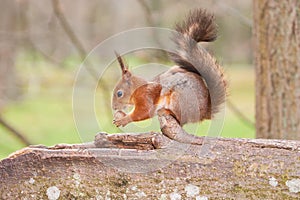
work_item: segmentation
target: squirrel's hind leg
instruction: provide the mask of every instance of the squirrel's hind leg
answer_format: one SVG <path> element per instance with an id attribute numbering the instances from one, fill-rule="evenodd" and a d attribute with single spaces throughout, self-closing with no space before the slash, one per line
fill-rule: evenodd
<path id="1" fill-rule="evenodd" d="M 171 111 L 167 109 L 163 108 L 161 108 L 161 109 L 157 111 L 158 118 L 160 123 L 160 127 L 163 134 L 169 138 L 178 142 L 189 144 L 202 145 L 203 141 L 203 138 L 189 134 L 181 127 L 179 123 L 174 116 L 173 116 Z"/>

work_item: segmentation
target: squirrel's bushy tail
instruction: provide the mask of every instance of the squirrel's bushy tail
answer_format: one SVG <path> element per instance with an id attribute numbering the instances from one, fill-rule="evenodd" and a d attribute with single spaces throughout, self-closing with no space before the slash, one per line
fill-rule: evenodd
<path id="1" fill-rule="evenodd" d="M 204 79 L 208 87 L 210 95 L 211 101 L 211 114 L 213 115 L 217 113 L 220 109 L 220 105 L 225 102 L 226 94 L 226 90 L 227 84 L 224 75 L 223 70 L 213 57 L 203 48 L 196 43 L 201 42 L 209 42 L 214 41 L 217 37 L 217 26 L 214 21 L 216 20 L 213 15 L 202 9 L 198 9 L 189 13 L 187 20 L 183 22 L 176 25 L 175 30 L 177 31 L 173 36 L 172 40 L 176 43 L 176 50 L 170 54 L 171 59 L 179 66 L 184 69 L 198 74 Z"/>
<path id="2" fill-rule="evenodd" d="M 214 15 L 210 14 L 205 10 L 201 9 L 197 9 L 197 10 L 190 11 L 189 15 L 187 16 L 186 20 L 181 23 L 176 24 L 176 28 L 175 26 L 176 31 L 184 35 L 184 36 L 188 36 L 192 38 L 197 42 L 205 41 L 208 42 L 214 41 L 217 37 L 217 26 L 214 21 L 215 21 L 215 19 Z"/>

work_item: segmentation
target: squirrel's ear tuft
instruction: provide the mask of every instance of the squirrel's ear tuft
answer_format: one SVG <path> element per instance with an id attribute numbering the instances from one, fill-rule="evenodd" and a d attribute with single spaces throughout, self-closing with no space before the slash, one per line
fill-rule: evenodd
<path id="1" fill-rule="evenodd" d="M 125 74 L 126 74 L 127 71 L 128 73 L 128 69 L 124 63 L 124 62 L 121 56 L 115 51 L 115 55 L 116 55 L 118 61 L 122 71 L 123 76 Z"/>

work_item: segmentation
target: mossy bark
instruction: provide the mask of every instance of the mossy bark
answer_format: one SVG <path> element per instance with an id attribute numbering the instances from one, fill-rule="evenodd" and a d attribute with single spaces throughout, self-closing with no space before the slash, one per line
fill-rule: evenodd
<path id="1" fill-rule="evenodd" d="M 162 149 L 139 150 L 133 149 L 121 149 L 112 147 L 98 148 L 92 147 L 82 148 L 78 145 L 70 146 L 60 145 L 52 148 L 42 147 L 28 147 L 14 154 L 0 162 L 0 199 L 7 199 L 147 199 L 181 199 L 209 198 L 207 199 L 300 199 L 300 159 L 300 141 L 234 139 L 223 139 L 203 138 L 203 145 L 187 145 L 175 142 Z"/>

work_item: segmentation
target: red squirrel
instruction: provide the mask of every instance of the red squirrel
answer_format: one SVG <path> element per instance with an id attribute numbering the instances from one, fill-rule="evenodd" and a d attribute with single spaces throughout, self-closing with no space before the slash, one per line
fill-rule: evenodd
<path id="1" fill-rule="evenodd" d="M 112 107 L 115 112 L 113 123 L 118 127 L 125 126 L 129 123 L 135 121 L 139 121 L 151 118 L 157 114 L 159 109 L 163 109 L 173 116 L 182 127 L 185 123 L 199 122 L 206 119 L 211 119 L 219 110 L 221 104 L 225 102 L 227 84 L 222 69 L 213 57 L 205 50 L 196 43 L 201 42 L 210 42 L 215 40 L 217 36 L 217 26 L 214 21 L 214 16 L 205 10 L 198 9 L 189 13 L 186 20 L 182 23 L 176 25 L 175 30 L 177 31 L 172 38 L 177 47 L 170 55 L 171 60 L 177 64 L 172 68 L 148 81 L 140 77 L 133 75 L 123 61 L 122 57 L 116 54 L 120 66 L 122 71 L 122 77 L 115 87 L 113 92 Z M 133 110 L 127 114 L 123 111 L 128 106 L 134 106 Z"/>

